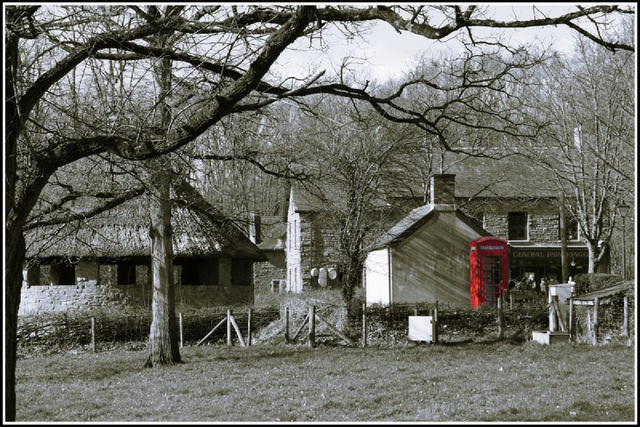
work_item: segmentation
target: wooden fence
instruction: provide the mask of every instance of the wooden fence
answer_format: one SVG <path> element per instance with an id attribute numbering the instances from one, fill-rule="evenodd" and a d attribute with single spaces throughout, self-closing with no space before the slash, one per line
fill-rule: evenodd
<path id="1" fill-rule="evenodd" d="M 302 337 L 311 347 L 328 338 L 350 346 L 393 345 L 408 339 L 408 318 L 412 315 L 431 315 L 435 321 L 434 343 L 443 340 L 453 341 L 472 336 L 497 335 L 498 339 L 505 339 L 507 329 L 517 329 L 512 339 L 534 325 L 544 326 L 545 318 L 538 315 L 541 307 L 538 303 L 528 306 L 520 306 L 510 298 L 500 301 L 498 307 L 475 309 L 443 305 L 438 303 L 398 304 L 387 306 L 368 306 L 360 304 L 348 310 L 344 306 L 330 305 L 299 306 L 293 311 L 290 306 L 257 310 L 245 307 L 213 309 L 201 312 L 178 313 L 179 345 L 201 345 L 226 340 L 227 345 L 251 346 L 254 342 L 254 336 L 265 329 L 273 329 L 273 337 L 278 337 L 286 343 L 300 342 Z M 19 329 L 19 342 L 23 345 L 58 345 L 62 347 L 88 346 L 91 351 L 97 351 L 98 347 L 125 342 L 140 345 L 147 341 L 151 319 L 150 311 L 146 310 L 135 313 L 113 313 L 94 316 L 65 314 L 48 317 L 22 325 Z"/>

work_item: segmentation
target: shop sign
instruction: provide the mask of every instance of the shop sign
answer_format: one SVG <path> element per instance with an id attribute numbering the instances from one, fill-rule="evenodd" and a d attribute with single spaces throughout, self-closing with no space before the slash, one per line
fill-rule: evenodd
<path id="1" fill-rule="evenodd" d="M 512 258 L 561 258 L 561 252 L 559 249 L 547 250 L 537 249 L 539 250 L 514 250 L 511 255 Z M 569 250 L 567 252 L 569 258 L 588 258 L 588 254 L 587 250 Z"/>

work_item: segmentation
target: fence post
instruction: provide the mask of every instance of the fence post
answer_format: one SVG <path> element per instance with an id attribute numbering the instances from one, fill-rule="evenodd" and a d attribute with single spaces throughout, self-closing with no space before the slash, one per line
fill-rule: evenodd
<path id="1" fill-rule="evenodd" d="M 435 322 L 434 335 L 434 342 L 437 343 L 438 343 L 438 300 L 435 301 L 434 314 L 433 321 Z"/>
<path id="2" fill-rule="evenodd" d="M 628 316 L 628 298 L 626 294 L 623 298 L 623 320 L 622 331 L 622 335 L 626 337 L 629 335 Z"/>
<path id="3" fill-rule="evenodd" d="M 180 348 L 184 347 L 183 346 L 183 314 L 181 311 L 179 314 L 179 326 Z"/>
<path id="4" fill-rule="evenodd" d="M 598 308 L 599 302 L 598 297 L 594 297 L 594 303 L 593 308 L 594 306 L 593 321 L 593 339 L 592 343 L 595 347 L 597 345 L 598 323 Z"/>
<path id="5" fill-rule="evenodd" d="M 91 344 L 92 352 L 96 353 L 96 346 L 95 327 L 95 319 L 93 316 L 91 319 Z"/>
<path id="6" fill-rule="evenodd" d="M 363 303 L 362 306 L 362 346 L 366 348 L 367 342 L 367 335 L 366 314 L 366 303 Z"/>
<path id="7" fill-rule="evenodd" d="M 497 303 L 498 301 L 498 337 L 501 341 L 502 340 L 504 336 L 504 330 L 503 309 L 503 296 L 504 295 L 500 294 Z"/>
<path id="8" fill-rule="evenodd" d="M 395 337 L 393 333 L 393 304 L 389 304 L 388 307 L 388 318 L 387 322 L 388 334 L 389 344 L 392 346 L 396 345 L 395 344 Z"/>
<path id="9" fill-rule="evenodd" d="M 249 307 L 248 313 L 247 324 L 248 328 L 247 337 L 247 346 L 251 346 L 252 342 L 252 327 L 251 329 L 252 323 L 252 315 L 253 309 Z"/>
<path id="10" fill-rule="evenodd" d="M 309 338 L 308 345 L 311 347 L 315 347 L 315 305 L 311 305 L 309 309 L 309 329 L 308 340 Z"/>
<path id="11" fill-rule="evenodd" d="M 285 342 L 289 342 L 290 338 L 289 337 L 289 307 L 285 305 L 284 314 L 284 336 Z"/>
<path id="12" fill-rule="evenodd" d="M 232 328 L 231 321 L 231 309 L 227 309 L 227 343 L 228 347 L 233 345 L 232 341 L 231 326 Z"/>
<path id="13" fill-rule="evenodd" d="M 573 297 L 569 297 L 569 318 L 568 322 L 569 322 L 568 328 L 569 336 L 569 341 L 572 342 L 574 341 L 574 319 Z"/>

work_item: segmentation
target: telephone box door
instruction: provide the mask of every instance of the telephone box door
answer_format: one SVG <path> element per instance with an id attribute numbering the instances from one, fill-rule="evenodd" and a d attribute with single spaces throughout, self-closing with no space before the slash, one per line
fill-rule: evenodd
<path id="1" fill-rule="evenodd" d="M 502 279 L 501 274 L 501 257 L 494 255 L 483 255 L 481 265 L 482 276 L 481 277 L 481 293 L 483 302 L 485 305 L 496 306 L 500 296 Z"/>
<path id="2" fill-rule="evenodd" d="M 508 287 L 508 245 L 506 241 L 493 237 L 483 237 L 470 242 L 470 267 L 471 273 L 470 277 L 471 305 L 474 308 L 478 308 L 484 304 L 494 306 L 497 304 L 502 292 Z"/>

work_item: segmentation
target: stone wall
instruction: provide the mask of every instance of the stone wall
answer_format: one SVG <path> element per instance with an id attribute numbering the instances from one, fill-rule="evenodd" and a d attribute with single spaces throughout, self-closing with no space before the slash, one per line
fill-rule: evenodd
<path id="1" fill-rule="evenodd" d="M 286 268 L 285 254 L 284 250 L 273 250 L 269 251 L 265 250 L 263 252 L 269 260 L 265 262 L 258 262 L 254 264 L 254 285 L 256 294 L 263 293 L 278 292 L 278 289 L 272 290 L 272 284 L 273 280 L 285 280 L 287 275 Z"/>
<path id="2" fill-rule="evenodd" d="M 79 283 L 76 285 L 55 285 L 23 286 L 19 314 L 20 316 L 36 314 L 48 312 L 60 312 L 89 310 L 93 308 L 104 307 L 121 306 L 125 304 L 125 299 L 123 294 L 117 289 L 111 286 L 102 286 L 95 283 Z"/>
<path id="3" fill-rule="evenodd" d="M 482 211 L 484 215 L 483 224 L 483 228 L 492 235 L 501 239 L 508 240 L 508 212 L 527 212 L 528 236 L 528 241 L 538 243 L 551 243 L 558 244 L 560 243 L 558 231 L 559 225 L 559 217 L 557 205 L 554 201 L 543 200 L 529 201 L 495 201 L 476 206 L 468 206 L 467 208 L 473 211 Z"/>
<path id="4" fill-rule="evenodd" d="M 317 286 L 317 277 L 311 277 L 311 271 L 314 268 L 319 269 L 323 267 L 336 267 L 339 260 L 339 234 L 317 213 L 306 213 L 301 216 L 301 267 L 304 289 Z"/>
<path id="5" fill-rule="evenodd" d="M 100 264 L 94 260 L 81 260 L 76 266 L 76 283 L 69 285 L 52 284 L 51 266 L 47 265 L 33 267 L 23 272 L 24 277 L 19 315 L 30 315 L 48 312 L 61 312 L 73 310 L 88 310 L 100 307 L 129 306 L 150 308 L 153 294 L 149 269 L 144 265 L 136 265 L 136 283 L 129 285 L 117 285 L 117 266 L 112 264 Z M 180 280 L 181 274 L 181 265 L 174 265 L 174 278 L 177 308 L 185 310 L 211 306 L 250 305 L 254 302 L 254 285 L 238 286 L 231 286 L 231 259 L 220 259 L 220 285 L 182 285 Z M 43 284 L 29 286 L 29 283 L 39 283 Z"/>

